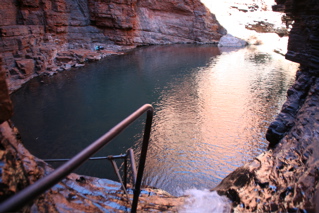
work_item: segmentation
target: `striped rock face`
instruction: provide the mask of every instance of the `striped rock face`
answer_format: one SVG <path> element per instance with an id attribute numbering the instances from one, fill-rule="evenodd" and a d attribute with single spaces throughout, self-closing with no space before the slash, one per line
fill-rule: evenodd
<path id="1" fill-rule="evenodd" d="M 116 51 L 124 46 L 135 47 L 141 45 L 187 43 L 217 43 L 222 35 L 226 34 L 226 30 L 221 26 L 214 15 L 198 0 L 194 1 L 188 0 L 179 1 L 171 0 L 158 1 L 116 0 L 107 1 L 93 0 L 19 0 L 17 4 L 15 0 L 2 0 L 0 7 L 0 54 L 3 58 L 3 67 L 10 81 L 10 89 L 15 87 L 14 83 L 21 84 L 38 74 L 49 73 L 68 69 L 72 66 L 76 66 L 92 59 L 92 57 L 77 58 L 76 54 L 69 53 L 72 51 L 91 51 L 90 55 L 95 54 L 101 50 Z M 66 63 L 60 64 L 61 60 L 56 56 L 63 56 L 67 51 L 72 58 Z M 102 58 L 103 54 L 97 57 Z"/>

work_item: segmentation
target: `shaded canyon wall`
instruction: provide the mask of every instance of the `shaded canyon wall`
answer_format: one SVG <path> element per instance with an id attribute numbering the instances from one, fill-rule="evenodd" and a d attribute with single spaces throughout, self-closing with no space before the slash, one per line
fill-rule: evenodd
<path id="1" fill-rule="evenodd" d="M 88 60 L 97 60 L 111 53 L 116 52 L 126 46 L 130 48 L 141 45 L 183 43 L 217 43 L 226 30 L 220 25 L 213 14 L 199 1 L 183 0 L 184 1 L 170 0 L 159 1 L 151 0 L 113 0 L 107 1 L 95 0 L 2 0 L 0 6 L 0 56 L 3 60 L 3 69 L 6 73 L 9 85 L 9 89 L 14 90 L 24 82 L 36 75 L 44 73 L 51 73 L 68 69 L 74 66 L 81 66 Z"/>

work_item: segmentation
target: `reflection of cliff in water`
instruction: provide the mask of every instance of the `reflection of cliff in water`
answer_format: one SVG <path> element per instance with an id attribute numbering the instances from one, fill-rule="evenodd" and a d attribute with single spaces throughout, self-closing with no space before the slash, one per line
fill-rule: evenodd
<path id="1" fill-rule="evenodd" d="M 83 68 L 60 73 L 53 76 L 43 76 L 33 79 L 12 95 L 15 107 L 14 122 L 20 131 L 25 145 L 32 153 L 41 158 L 66 158 L 71 157 L 103 134 L 114 125 L 142 105 L 146 103 L 155 103 L 161 91 L 165 89 L 165 85 L 171 81 L 173 75 L 181 75 L 190 70 L 206 66 L 210 59 L 221 53 L 216 47 L 201 45 L 173 45 L 169 46 L 153 46 L 145 48 L 139 48 L 134 51 L 122 56 L 112 56 L 98 62 L 90 64 Z M 142 129 L 140 125 L 134 125 L 102 151 L 99 155 L 122 153 L 133 144 L 136 133 Z M 116 178 L 108 170 L 113 169 L 103 162 L 88 162 L 76 172 L 101 177 Z M 96 168 L 104 168 L 100 170 Z"/>
<path id="2" fill-rule="evenodd" d="M 156 46 L 139 48 L 123 56 L 114 56 L 75 71 L 64 72 L 58 75 L 33 80 L 12 96 L 15 106 L 15 116 L 14 121 L 20 131 L 26 146 L 32 153 L 41 158 L 68 158 L 82 149 L 144 103 L 151 103 L 156 108 L 150 147 L 145 174 L 145 184 L 164 189 L 174 194 L 178 194 L 187 188 L 212 188 L 227 174 L 262 152 L 268 145 L 264 138 L 265 131 L 270 122 L 277 113 L 285 98 L 285 92 L 294 78 L 292 64 L 277 56 L 270 54 L 268 59 L 257 62 L 249 60 L 256 54 L 262 54 L 253 49 L 247 48 L 226 52 L 210 45 L 174 45 L 170 46 Z M 123 153 L 126 149 L 132 146 L 132 141 L 141 141 L 141 120 L 99 153 L 99 155 Z M 92 162 L 86 164 L 76 172 L 101 177 L 113 178 L 104 162 Z"/>
<path id="3" fill-rule="evenodd" d="M 248 48 L 225 52 L 213 59 L 206 67 L 195 70 L 191 73 L 175 80 L 162 94 L 157 110 L 153 130 L 152 144 L 147 171 L 147 184 L 163 188 L 174 194 L 178 194 L 187 187 L 208 188 L 217 183 L 230 172 L 237 167 L 252 159 L 266 149 L 268 144 L 264 136 L 270 122 L 278 112 L 285 99 L 287 89 L 293 82 L 295 65 L 286 61 L 280 56 L 268 54 L 265 60 L 253 61 L 249 59 L 263 53 Z"/>

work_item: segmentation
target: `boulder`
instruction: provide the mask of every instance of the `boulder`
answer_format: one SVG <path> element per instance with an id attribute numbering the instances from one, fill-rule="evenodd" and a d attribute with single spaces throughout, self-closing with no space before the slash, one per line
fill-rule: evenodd
<path id="1" fill-rule="evenodd" d="M 31 76 L 34 72 L 35 65 L 35 61 L 32 59 L 20 59 L 22 60 L 18 59 L 20 60 L 16 60 L 17 67 L 19 68 L 20 72 L 26 76 L 27 77 Z"/>
<path id="2" fill-rule="evenodd" d="M 249 44 L 245 41 L 239 38 L 233 36 L 229 34 L 226 35 L 224 35 L 220 40 L 218 44 L 219 47 L 243 47 Z"/>

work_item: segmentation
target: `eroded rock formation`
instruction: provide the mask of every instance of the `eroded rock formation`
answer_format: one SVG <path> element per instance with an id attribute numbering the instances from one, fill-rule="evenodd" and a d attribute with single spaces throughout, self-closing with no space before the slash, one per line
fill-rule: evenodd
<path id="1" fill-rule="evenodd" d="M 278 5 L 274 7 L 277 11 L 281 10 L 285 12 L 295 21 L 289 37 L 288 53 L 286 54 L 286 58 L 292 61 L 300 63 L 300 70 L 297 72 L 295 84 L 287 91 L 287 100 L 275 121 L 271 123 L 266 136 L 270 143 L 270 150 L 257 157 L 251 162 L 237 169 L 223 180 L 222 183 L 215 188 L 220 194 L 228 196 L 233 202 L 234 208 L 240 212 L 250 212 L 254 211 L 269 212 L 319 212 L 319 155 L 318 151 L 319 143 L 319 80 L 318 76 L 319 60 L 318 61 L 319 51 L 318 47 L 319 41 L 317 38 L 319 34 L 318 28 L 319 22 L 319 2 L 310 0 L 303 1 L 281 0 L 277 0 Z"/>
<path id="2" fill-rule="evenodd" d="M 310 86 L 316 79 L 319 74 L 318 70 L 319 68 L 319 38 L 318 40 L 319 31 L 318 27 L 319 21 L 319 2 L 315 1 L 310 1 L 297 2 L 289 0 L 283 1 L 278 0 L 279 4 L 276 8 L 281 8 L 289 17 L 295 21 L 289 37 L 288 50 L 286 57 L 289 60 L 296 62 L 300 64 L 300 71 L 298 72 L 295 85 L 288 91 L 288 97 L 287 101 L 284 105 L 282 111 L 276 119 L 271 125 L 267 133 L 267 139 L 270 141 L 271 145 L 278 143 L 289 131 L 294 125 L 294 121 L 299 110 L 303 105 L 309 93 Z"/>
<path id="3" fill-rule="evenodd" d="M 213 14 L 198 0 L 194 1 L 186 0 L 181 1 L 169 0 L 160 1 L 150 0 L 112 0 L 108 1 L 96 0 L 3 0 L 0 5 L 0 53 L 3 59 L 3 68 L 7 75 L 10 89 L 14 89 L 32 77 L 45 72 L 51 73 L 69 69 L 74 66 L 80 66 L 87 60 L 98 60 L 107 55 L 125 49 L 123 45 L 130 48 L 140 45 L 180 43 L 216 43 L 226 31 L 218 22 Z"/>

